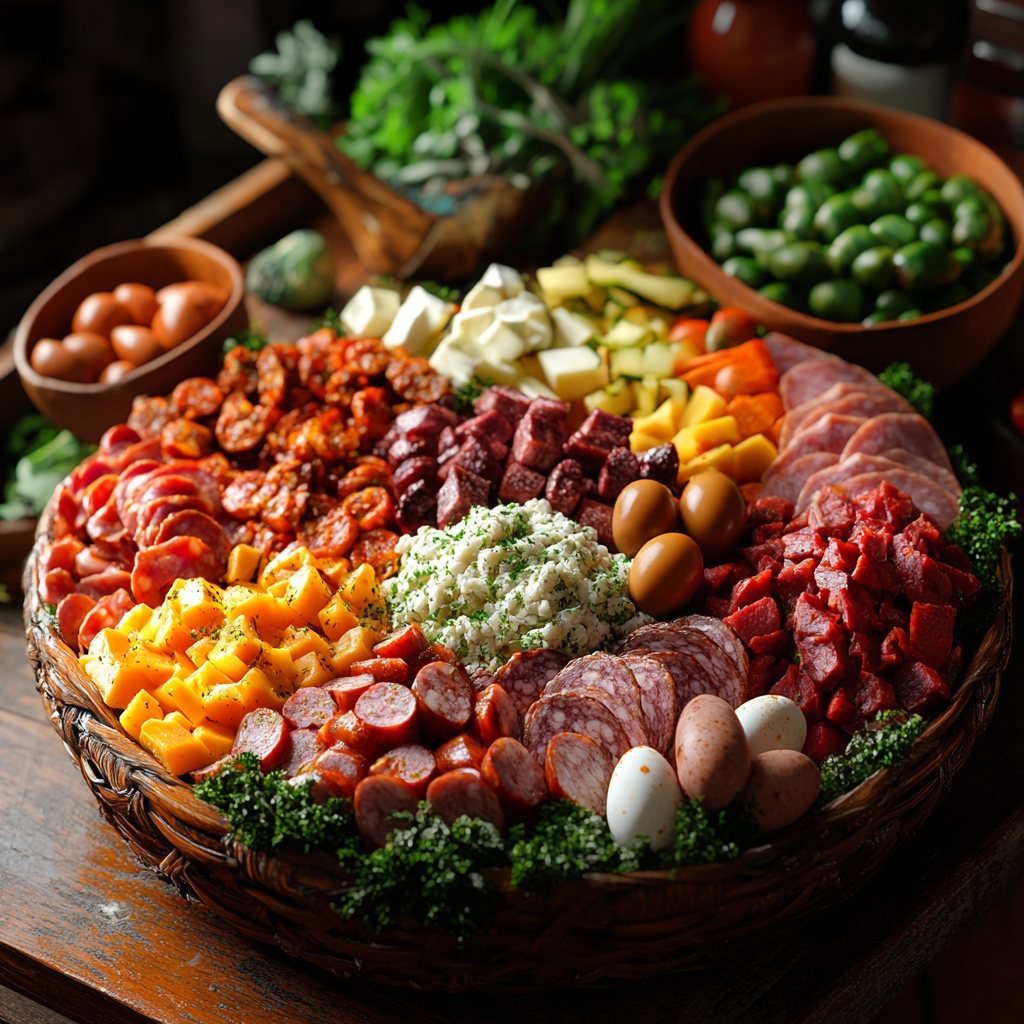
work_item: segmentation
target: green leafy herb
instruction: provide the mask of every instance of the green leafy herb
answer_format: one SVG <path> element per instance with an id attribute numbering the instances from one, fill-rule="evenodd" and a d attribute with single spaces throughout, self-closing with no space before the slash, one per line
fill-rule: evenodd
<path id="1" fill-rule="evenodd" d="M 56 614 L 56 606 L 52 604 L 47 603 L 42 606 L 42 617 L 45 622 L 53 628 L 59 630 L 59 626 Z"/>
<path id="2" fill-rule="evenodd" d="M 4 491 L 4 501 L 0 506 L 0 519 L 10 520 L 35 517 L 41 514 L 60 482 L 88 455 L 96 450 L 96 446 L 81 442 L 68 430 L 59 430 L 41 416 L 29 413 L 16 422 L 7 441 L 6 452 L 8 458 L 17 462 L 10 468 Z"/>
<path id="3" fill-rule="evenodd" d="M 485 388 L 492 385 L 493 381 L 489 379 L 483 380 L 475 376 L 466 384 L 453 390 L 452 395 L 454 406 L 454 411 L 462 415 L 471 415 L 473 404 Z"/>
<path id="4" fill-rule="evenodd" d="M 332 329 L 338 337 L 343 337 L 347 336 L 347 332 L 341 321 L 340 312 L 331 307 L 327 307 L 324 311 L 321 316 L 315 319 L 311 329 L 315 331 L 326 328 Z"/>
<path id="5" fill-rule="evenodd" d="M 508 863 L 501 835 L 492 824 L 462 817 L 449 826 L 431 812 L 424 801 L 414 816 L 407 813 L 394 815 L 409 822 L 409 827 L 394 831 L 388 845 L 367 854 L 342 855 L 342 862 L 355 878 L 354 886 L 334 908 L 344 917 L 360 916 L 378 931 L 388 926 L 398 917 L 408 915 L 421 924 L 442 927 L 461 942 L 497 909 L 498 899 L 494 886 L 480 874 L 480 869 Z"/>
<path id="6" fill-rule="evenodd" d="M 270 851 L 280 848 L 300 849 L 307 853 L 316 850 L 349 851 L 361 848 L 362 844 L 349 803 L 333 797 L 318 805 L 311 796 L 312 778 L 306 784 L 292 786 L 280 771 L 261 774 L 256 755 L 246 752 L 195 788 L 195 795 L 216 807 L 230 822 L 234 838 L 252 849 Z"/>
<path id="7" fill-rule="evenodd" d="M 986 589 L 999 588 L 995 572 L 1001 547 L 1021 532 L 1021 525 L 1017 518 L 1017 498 L 1012 494 L 1004 498 L 979 486 L 967 486 L 960 495 L 960 517 L 946 530 L 946 540 L 959 545 L 967 556 L 978 579 Z"/>
<path id="8" fill-rule="evenodd" d="M 962 444 L 957 444 L 947 450 L 955 475 L 963 487 L 976 486 L 980 484 L 977 465 L 969 457 Z"/>
<path id="9" fill-rule="evenodd" d="M 901 395 L 923 416 L 927 419 L 931 418 L 934 395 L 933 385 L 917 377 L 913 372 L 909 364 L 895 361 L 877 375 L 880 381 Z"/>
<path id="10" fill-rule="evenodd" d="M 266 336 L 255 331 L 248 326 L 236 336 L 226 338 L 223 343 L 222 349 L 225 356 L 238 346 L 253 352 L 259 352 L 270 342 Z"/>
<path id="11" fill-rule="evenodd" d="M 512 884 L 529 892 L 535 892 L 579 879 L 588 872 L 620 873 L 636 870 L 640 867 L 640 851 L 619 846 L 614 840 L 604 818 L 566 799 L 544 804 L 535 823 L 531 825 L 518 825 L 509 830 L 508 841 L 511 845 Z"/>
<path id="12" fill-rule="evenodd" d="M 906 713 L 898 710 L 878 712 L 874 725 L 869 725 L 852 737 L 844 753 L 826 758 L 821 767 L 821 789 L 815 805 L 822 806 L 859 785 L 877 770 L 895 765 L 904 760 L 925 726 L 924 719 L 917 714 L 907 718 Z"/>
<path id="13" fill-rule="evenodd" d="M 454 303 L 458 303 L 460 297 L 460 293 L 459 289 L 451 287 L 432 281 L 421 281 L 417 283 L 428 292 L 441 299 L 446 302 Z"/>
<path id="14" fill-rule="evenodd" d="M 690 799 L 683 802 L 678 809 L 671 844 L 661 855 L 663 867 L 681 867 L 736 859 L 743 851 L 759 844 L 762 839 L 762 833 L 747 811 L 735 802 L 718 811 L 705 810 L 701 799 Z"/>

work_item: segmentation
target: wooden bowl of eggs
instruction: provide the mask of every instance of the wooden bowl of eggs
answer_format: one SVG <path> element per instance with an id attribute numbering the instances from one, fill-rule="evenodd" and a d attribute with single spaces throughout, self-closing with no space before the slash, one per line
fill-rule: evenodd
<path id="1" fill-rule="evenodd" d="M 183 378 L 215 375 L 220 364 L 222 340 L 245 329 L 248 320 L 243 301 L 245 280 L 239 264 L 223 250 L 203 240 L 184 238 L 128 241 L 98 249 L 69 267 L 36 298 L 23 317 L 15 334 L 14 357 L 18 374 L 31 401 L 51 422 L 85 440 L 97 442 L 106 428 L 127 419 L 135 395 L 168 393 Z"/>

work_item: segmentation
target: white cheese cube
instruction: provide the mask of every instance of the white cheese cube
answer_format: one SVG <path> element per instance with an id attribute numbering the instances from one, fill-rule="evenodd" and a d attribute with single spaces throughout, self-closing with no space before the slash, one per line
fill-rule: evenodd
<path id="1" fill-rule="evenodd" d="M 567 298 L 587 295 L 591 286 L 584 267 L 580 262 L 573 266 L 544 267 L 537 270 L 537 279 L 547 299 L 557 303 Z"/>
<path id="2" fill-rule="evenodd" d="M 479 338 L 479 344 L 485 356 L 489 361 L 493 358 L 509 362 L 520 359 L 526 352 L 526 344 L 522 337 L 507 325 L 499 321 L 495 321 Z"/>
<path id="3" fill-rule="evenodd" d="M 567 401 L 577 400 L 608 384 L 608 371 L 597 353 L 587 346 L 572 348 L 549 349 L 538 354 L 545 377 L 560 399 Z"/>
<path id="4" fill-rule="evenodd" d="M 461 302 L 461 311 L 485 308 L 492 308 L 504 299 L 503 294 L 498 290 L 486 285 L 481 281 L 473 286 Z"/>
<path id="5" fill-rule="evenodd" d="M 483 358 L 478 345 L 471 340 L 449 337 L 440 342 L 428 361 L 433 370 L 450 378 L 456 386 L 461 386 L 470 382 Z"/>
<path id="6" fill-rule="evenodd" d="M 474 373 L 477 378 L 483 381 L 490 381 L 496 384 L 511 386 L 517 386 L 523 375 L 522 367 L 517 363 L 505 361 L 485 355 L 483 359 L 477 366 Z"/>
<path id="7" fill-rule="evenodd" d="M 543 382 L 535 377 L 527 375 L 521 378 L 517 385 L 518 389 L 530 398 L 539 398 L 541 397 L 558 400 L 559 396 L 549 387 Z"/>
<path id="8" fill-rule="evenodd" d="M 510 266 L 492 263 L 483 274 L 479 283 L 500 292 L 503 298 L 507 299 L 515 296 L 522 292 L 525 287 L 521 273 Z"/>
<path id="9" fill-rule="evenodd" d="M 596 337 L 597 333 L 593 321 L 561 307 L 558 307 L 551 311 L 551 318 L 554 325 L 556 342 L 566 347 L 575 347 L 584 344 L 591 339 Z"/>
<path id="10" fill-rule="evenodd" d="M 451 308 L 448 303 L 417 285 L 411 290 L 382 339 L 384 347 L 391 351 L 402 348 L 410 355 L 418 354 L 432 337 L 441 331 L 450 316 Z"/>
<path id="11" fill-rule="evenodd" d="M 550 317 L 544 304 L 532 293 L 524 291 L 517 296 L 499 303 L 495 308 L 495 319 L 507 325 L 522 337 L 529 351 L 549 348 L 553 339 L 553 331 Z"/>
<path id="12" fill-rule="evenodd" d="M 481 307 L 467 310 L 463 309 L 453 317 L 451 328 L 452 334 L 470 338 L 478 339 L 494 321 L 493 307 Z"/>
<path id="13" fill-rule="evenodd" d="M 399 294 L 394 290 L 363 285 L 346 305 L 340 315 L 341 322 L 351 335 L 358 338 L 380 338 L 391 326 L 399 310 L 400 304 Z"/>

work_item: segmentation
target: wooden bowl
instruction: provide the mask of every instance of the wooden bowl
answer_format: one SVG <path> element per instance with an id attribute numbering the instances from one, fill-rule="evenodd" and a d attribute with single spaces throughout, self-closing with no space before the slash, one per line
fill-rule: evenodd
<path id="1" fill-rule="evenodd" d="M 127 420 L 134 396 L 168 394 L 179 381 L 192 376 L 215 376 L 222 362 L 221 341 L 246 328 L 248 321 L 243 301 L 245 276 L 236 260 L 216 246 L 202 240 L 185 237 L 155 241 L 145 239 L 122 242 L 96 250 L 73 264 L 38 296 L 22 318 L 15 335 L 14 359 L 21 382 L 36 408 L 58 427 L 68 429 L 83 440 L 97 442 L 108 427 Z M 170 351 L 142 365 L 114 384 L 66 382 L 38 374 L 30 365 L 30 353 L 37 340 L 45 337 L 62 338 L 70 332 L 73 315 L 80 302 L 92 292 L 110 291 L 122 282 L 140 282 L 156 288 L 188 279 L 205 281 L 230 290 L 230 296 L 218 315 L 200 331 Z"/>
<path id="2" fill-rule="evenodd" d="M 722 305 L 745 308 L 759 323 L 877 371 L 896 360 L 908 362 L 918 375 L 943 389 L 963 377 L 989 352 L 1012 324 L 1024 290 L 1024 188 L 1011 170 L 992 150 L 964 133 L 933 120 L 861 102 L 833 97 L 800 97 L 755 104 L 722 118 L 699 132 L 674 159 L 666 175 L 660 203 L 662 217 L 680 272 L 719 299 Z M 942 177 L 962 172 L 977 180 L 1000 205 L 1017 246 L 1009 268 L 983 290 L 962 303 L 909 322 L 888 322 L 870 327 L 824 320 L 771 302 L 726 273 L 699 242 L 704 233 L 697 207 L 700 181 L 711 175 L 728 176 L 748 166 L 795 162 L 811 151 L 836 145 L 855 131 L 877 127 L 894 152 L 919 155 Z"/>

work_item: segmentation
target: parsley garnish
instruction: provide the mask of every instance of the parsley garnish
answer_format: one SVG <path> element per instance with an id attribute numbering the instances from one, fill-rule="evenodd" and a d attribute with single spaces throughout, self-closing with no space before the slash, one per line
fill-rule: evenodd
<path id="1" fill-rule="evenodd" d="M 917 377 L 913 372 L 909 364 L 901 362 L 895 362 L 879 373 L 878 377 L 881 382 L 901 395 L 926 419 L 931 419 L 934 394 L 933 385 Z"/>
<path id="2" fill-rule="evenodd" d="M 247 327 L 235 337 L 229 337 L 224 340 L 222 348 L 223 354 L 227 356 L 235 347 L 241 347 L 255 353 L 263 349 L 269 342 L 268 337 Z"/>
<path id="3" fill-rule="evenodd" d="M 489 379 L 486 381 L 474 376 L 471 381 L 452 391 L 454 411 L 461 415 L 473 415 L 473 404 L 485 388 L 492 385 L 493 381 Z"/>
<path id="4" fill-rule="evenodd" d="M 687 799 L 678 808 L 671 845 L 661 854 L 663 867 L 681 867 L 736 859 L 744 850 L 756 845 L 761 839 L 762 833 L 745 809 L 734 801 L 719 811 L 706 810 L 701 799 Z"/>

